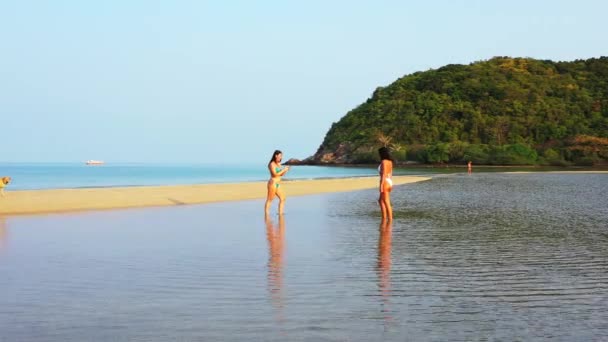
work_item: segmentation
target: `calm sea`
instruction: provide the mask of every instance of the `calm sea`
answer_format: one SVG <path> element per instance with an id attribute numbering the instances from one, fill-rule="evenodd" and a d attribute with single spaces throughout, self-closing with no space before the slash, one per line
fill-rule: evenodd
<path id="1" fill-rule="evenodd" d="M 12 182 L 8 190 L 102 187 L 129 186 L 221 183 L 268 180 L 268 171 L 265 164 L 257 165 L 158 165 L 108 164 L 100 166 L 88 166 L 81 164 L 2 163 L 0 167 L 0 176 L 7 175 L 12 176 Z M 290 172 L 285 176 L 285 180 L 294 179 L 307 179 L 377 175 L 374 168 L 346 167 L 292 166 Z"/>
<path id="2" fill-rule="evenodd" d="M 253 165 L 196 165 L 132 164 L 109 164 L 98 166 L 89 166 L 79 163 L 0 163 L 0 176 L 8 175 L 12 177 L 12 182 L 7 190 L 57 189 L 131 186 L 143 186 L 218 183 L 225 183 L 268 180 L 269 175 L 265 164 Z M 377 175 L 377 169 L 372 166 L 367 167 L 355 166 L 350 167 L 298 166 L 293 166 L 283 180 L 353 177 Z M 463 167 L 437 168 L 395 168 L 394 175 L 411 175 L 457 173 L 463 172 Z M 522 170 L 527 171 L 552 170 L 563 170 L 558 168 L 490 168 L 479 169 L 485 172 L 494 172 Z"/>
<path id="3" fill-rule="evenodd" d="M 288 198 L 284 220 L 263 220 L 263 200 L 198 205 L 22 217 L 0 218 L 0 341 L 489 341 L 606 341 L 608 330 L 608 174 L 524 174 L 474 173 L 437 176 L 428 181 L 396 187 L 392 195 L 396 218 L 392 226 L 381 226 L 374 190 Z"/>

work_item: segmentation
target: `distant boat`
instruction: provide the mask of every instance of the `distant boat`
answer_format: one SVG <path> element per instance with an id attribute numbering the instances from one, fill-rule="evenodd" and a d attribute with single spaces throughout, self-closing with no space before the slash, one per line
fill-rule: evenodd
<path id="1" fill-rule="evenodd" d="M 95 160 L 88 160 L 86 163 L 86 165 L 101 165 L 105 163 L 103 161 Z"/>

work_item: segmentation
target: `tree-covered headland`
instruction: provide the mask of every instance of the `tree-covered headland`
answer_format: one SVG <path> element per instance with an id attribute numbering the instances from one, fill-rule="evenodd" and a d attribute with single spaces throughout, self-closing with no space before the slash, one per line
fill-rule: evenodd
<path id="1" fill-rule="evenodd" d="M 527 58 L 496 57 L 486 61 L 475 62 L 468 65 L 448 65 L 437 69 L 406 75 L 387 86 L 377 88 L 369 99 L 332 124 L 316 154 L 309 161 L 316 163 L 365 163 L 377 161 L 377 147 L 390 146 L 397 161 L 416 161 L 424 163 L 460 163 L 470 160 L 477 164 L 504 165 L 593 165 L 608 162 L 608 57 L 594 58 L 569 62 L 557 62 Z"/>

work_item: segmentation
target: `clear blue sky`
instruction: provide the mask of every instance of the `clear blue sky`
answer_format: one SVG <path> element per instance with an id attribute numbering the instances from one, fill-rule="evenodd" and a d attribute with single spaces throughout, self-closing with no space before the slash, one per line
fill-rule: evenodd
<path id="1" fill-rule="evenodd" d="M 453 63 L 466 63 L 505 55 L 557 60 L 570 60 L 608 55 L 608 2 L 599 0 L 557 1 L 218 1 L 36 1 L 0 1 L 0 109 L 2 153 L 0 161 L 78 162 L 96 158 L 111 162 L 227 162 L 254 162 L 269 159 L 274 148 L 282 149 L 287 157 L 305 158 L 315 152 L 332 123 L 367 99 L 377 86 L 384 86 L 404 75 Z"/>

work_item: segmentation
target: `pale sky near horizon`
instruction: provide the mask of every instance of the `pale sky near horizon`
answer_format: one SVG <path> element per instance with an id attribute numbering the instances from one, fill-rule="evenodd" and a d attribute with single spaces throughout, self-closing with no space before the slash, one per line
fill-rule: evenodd
<path id="1" fill-rule="evenodd" d="M 266 162 L 274 149 L 283 149 L 285 157 L 305 158 L 315 152 L 332 123 L 366 100 L 378 86 L 386 86 L 404 75 L 456 63 L 464 64 L 497 56 L 529 57 L 556 60 L 583 59 L 608 55 L 608 26 L 605 22 L 608 2 L 598 0 L 560 1 L 301 1 L 34 1 L 0 1 L 0 110 L 2 151 L 0 162 L 78 162 L 96 158 L 107 162 L 212 163 Z"/>

